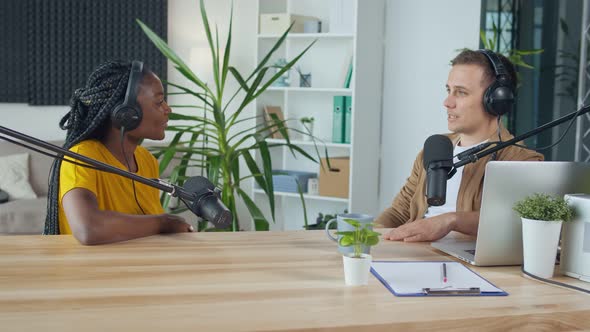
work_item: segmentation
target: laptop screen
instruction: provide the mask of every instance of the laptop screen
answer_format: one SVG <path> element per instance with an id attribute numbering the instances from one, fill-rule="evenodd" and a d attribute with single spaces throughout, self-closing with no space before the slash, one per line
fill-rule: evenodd
<path id="1" fill-rule="evenodd" d="M 543 193 L 561 196 L 576 193 L 590 193 L 590 164 L 573 162 L 492 161 L 487 164 L 484 181 L 477 239 L 475 261 L 477 265 L 509 265 L 522 263 L 522 226 L 520 218 L 512 208 L 516 202 L 534 193 Z"/>

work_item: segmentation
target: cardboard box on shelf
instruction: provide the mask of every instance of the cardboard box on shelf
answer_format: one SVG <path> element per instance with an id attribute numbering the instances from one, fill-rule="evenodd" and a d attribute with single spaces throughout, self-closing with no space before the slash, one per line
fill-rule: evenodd
<path id="1" fill-rule="evenodd" d="M 322 167 L 320 167 L 319 183 L 319 194 L 322 196 L 338 197 L 343 198 L 348 198 L 349 192 L 350 159 L 349 157 L 332 157 L 330 160 L 330 169 L 324 157 L 321 160 Z"/>
<path id="2" fill-rule="evenodd" d="M 284 116 L 280 106 L 274 106 L 266 105 L 263 110 L 265 119 L 268 125 L 271 125 L 277 122 L 284 122 Z M 270 129 L 272 139 L 282 139 L 284 138 L 280 131 L 278 126 L 275 126 Z M 277 116 L 273 119 L 273 115 Z"/>

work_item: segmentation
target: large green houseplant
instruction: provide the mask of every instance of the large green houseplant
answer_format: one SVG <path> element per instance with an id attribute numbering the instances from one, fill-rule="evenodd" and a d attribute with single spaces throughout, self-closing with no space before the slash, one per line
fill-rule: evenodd
<path id="1" fill-rule="evenodd" d="M 205 170 L 210 181 L 222 189 L 221 196 L 223 202 L 233 214 L 232 231 L 240 230 L 236 208 L 237 197 L 242 199 L 254 221 L 255 230 L 269 230 L 269 222 L 254 201 L 241 186 L 244 180 L 253 178 L 267 195 L 273 221 L 275 217 L 275 207 L 270 148 L 278 146 L 287 146 L 294 155 L 298 153 L 304 157 L 317 162 L 316 158 L 290 142 L 289 131 L 304 133 L 297 129 L 287 128 L 289 119 L 281 120 L 274 116 L 270 125 L 263 121 L 256 121 L 258 116 L 245 115 L 244 109 L 299 60 L 315 42 L 310 43 L 303 51 L 285 65 L 279 68 L 268 64 L 271 57 L 284 41 L 291 27 L 280 36 L 275 44 L 250 74 L 246 76 L 229 64 L 232 47 L 233 4 L 230 15 L 229 29 L 224 47 L 220 49 L 217 27 L 212 35 L 204 0 L 200 0 L 200 11 L 206 36 L 213 61 L 213 84 L 209 85 L 199 78 L 171 48 L 143 22 L 137 20 L 138 24 L 151 41 L 185 78 L 189 80 L 195 87 L 187 87 L 166 81 L 169 88 L 175 88 L 178 90 L 168 94 L 187 94 L 197 99 L 195 105 L 170 105 L 174 107 L 187 107 L 196 110 L 194 115 L 170 113 L 170 121 L 183 120 L 181 124 L 170 125 L 167 130 L 176 133 L 168 146 L 157 149 L 154 154 L 160 159 L 160 171 L 165 170 L 173 159 L 181 159 L 172 172 L 170 182 L 181 185 L 187 177 L 187 169 L 197 167 Z M 226 83 L 230 74 L 239 83 L 239 88 L 227 99 Z M 286 141 L 269 143 L 266 138 L 278 130 Z M 239 96 L 244 96 L 232 114 L 227 107 Z M 244 176 L 240 174 L 240 160 L 244 161 L 251 174 Z M 253 153 L 259 154 L 261 158 L 261 166 L 256 163 Z M 257 124 L 244 129 L 247 122 L 257 122 Z M 206 228 L 206 221 L 199 224 L 199 230 Z M 163 206 L 168 206 L 167 198 L 163 198 Z M 316 146 L 315 151 L 320 155 Z"/>

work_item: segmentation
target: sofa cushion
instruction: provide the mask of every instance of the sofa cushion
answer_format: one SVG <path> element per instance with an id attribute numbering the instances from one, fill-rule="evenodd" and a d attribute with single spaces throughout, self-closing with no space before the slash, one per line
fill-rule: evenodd
<path id="1" fill-rule="evenodd" d="M 34 191 L 38 197 L 47 196 L 48 186 L 48 178 L 50 169 L 53 163 L 54 159 L 45 155 L 33 151 L 18 145 L 0 140 L 0 156 L 4 156 L 8 155 L 26 153 L 30 153 L 29 168 L 29 181 Z M 47 142 L 59 146 L 63 146 L 63 141 L 49 141 Z"/>
<path id="2" fill-rule="evenodd" d="M 9 200 L 22 199 L 33 199 L 38 197 L 33 190 L 29 181 L 29 153 L 19 153 L 21 154 L 16 154 L 4 156 L 0 156 L 0 189 L 8 193 Z"/>
<path id="3" fill-rule="evenodd" d="M 46 205 L 47 197 L 40 197 L 42 198 L 30 199 L 21 199 L 0 204 L 0 233 L 25 234 L 43 234 L 45 218 L 47 214 Z"/>

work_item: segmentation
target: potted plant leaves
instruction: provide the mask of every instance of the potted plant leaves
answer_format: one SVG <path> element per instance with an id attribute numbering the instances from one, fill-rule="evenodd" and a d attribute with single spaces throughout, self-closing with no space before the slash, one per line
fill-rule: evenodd
<path id="1" fill-rule="evenodd" d="M 516 203 L 513 209 L 518 213 L 522 220 L 523 248 L 524 270 L 530 273 L 543 278 L 551 278 L 553 275 L 558 244 L 562 223 L 572 220 L 573 216 L 573 208 L 562 198 L 540 193 L 536 193 Z"/>
<path id="2" fill-rule="evenodd" d="M 363 247 L 370 247 L 376 245 L 379 241 L 380 234 L 372 230 L 373 223 L 361 223 L 356 220 L 347 218 L 343 220 L 355 229 L 352 231 L 339 231 L 335 233 L 341 236 L 339 244 L 344 247 L 353 246 L 353 253 L 349 254 L 343 254 L 343 260 L 345 279 L 345 285 L 352 286 L 366 285 L 368 282 L 368 278 L 372 260 L 372 255 L 363 253 Z"/>
<path id="3" fill-rule="evenodd" d="M 170 123 L 166 130 L 175 133 L 167 147 L 154 148 L 154 154 L 160 161 L 160 173 L 174 160 L 181 160 L 171 173 L 169 181 L 181 187 L 191 173 L 201 170 L 214 185 L 221 188 L 221 199 L 233 214 L 232 232 L 242 230 L 239 222 L 237 206 L 240 198 L 250 214 L 255 230 L 268 231 L 270 223 L 254 199 L 245 189 L 252 177 L 267 197 L 271 218 L 275 220 L 275 198 L 272 177 L 272 161 L 270 148 L 286 146 L 294 155 L 300 155 L 316 163 L 320 158 L 319 149 L 315 158 L 291 142 L 289 131 L 306 133 L 287 125 L 288 119 L 273 118 L 273 124 L 261 125 L 253 120 L 263 115 L 252 116 L 246 108 L 276 82 L 288 86 L 289 71 L 314 44 L 315 40 L 288 60 L 284 58 L 274 65 L 270 63 L 285 40 L 294 23 L 275 41 L 273 46 L 252 71 L 245 73 L 230 64 L 232 45 L 233 7 L 230 13 L 226 41 L 222 44 L 218 29 L 209 22 L 204 0 L 200 0 L 200 15 L 212 60 L 213 82 L 205 83 L 168 44 L 138 18 L 137 22 L 149 39 L 179 73 L 188 80 L 188 86 L 166 81 L 167 88 L 175 90 L 168 93 L 193 97 L 193 102 L 181 105 L 169 105 L 173 108 L 186 108 L 186 114 L 174 113 L 169 114 Z M 268 142 L 274 131 L 279 131 L 284 138 L 284 142 Z M 240 171 L 241 165 L 246 165 L 251 176 L 246 176 Z M 169 202 L 169 195 L 162 195 L 162 204 L 166 208 Z M 207 221 L 199 222 L 198 231 L 207 229 Z M 232 79 L 238 84 L 235 89 L 227 83 Z M 260 155 L 262 160 L 260 164 L 256 162 L 254 154 Z M 304 211 L 305 203 L 301 194 Z M 308 217 L 304 213 L 305 223 Z"/>

